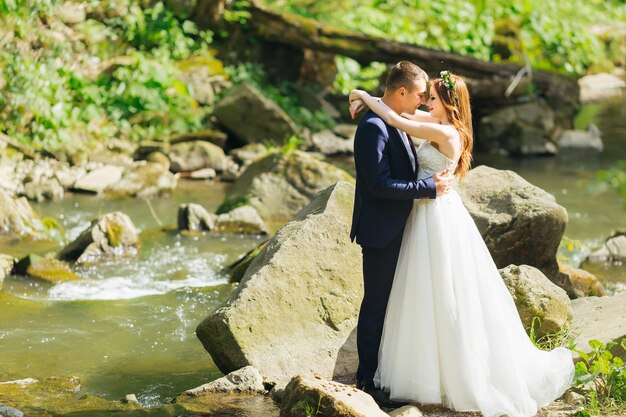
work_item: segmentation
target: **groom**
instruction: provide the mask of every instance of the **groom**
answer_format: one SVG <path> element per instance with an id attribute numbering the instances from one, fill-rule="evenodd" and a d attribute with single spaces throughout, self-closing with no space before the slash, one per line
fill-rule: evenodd
<path id="1" fill-rule="evenodd" d="M 432 198 L 447 191 L 453 176 L 444 171 L 423 180 L 417 180 L 417 155 L 412 141 L 405 133 L 388 125 L 375 113 L 368 111 L 360 122 L 355 136 L 354 151 L 356 170 L 356 189 L 352 225 L 350 235 L 362 247 L 363 261 L 364 295 L 360 310 L 357 331 L 357 344 L 359 359 L 357 374 L 357 387 L 368 393 L 382 406 L 393 407 L 401 404 L 389 399 L 386 393 L 374 385 L 373 378 L 378 365 L 378 354 L 388 299 L 391 289 L 405 225 L 412 208 L 414 198 Z M 426 102 L 428 76 L 419 66 L 407 61 L 400 61 L 389 72 L 382 101 L 397 113 L 415 113 L 416 108 Z"/>

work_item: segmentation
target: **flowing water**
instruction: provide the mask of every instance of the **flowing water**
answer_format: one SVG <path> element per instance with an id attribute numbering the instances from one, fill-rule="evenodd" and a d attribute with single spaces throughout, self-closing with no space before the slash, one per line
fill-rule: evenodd
<path id="1" fill-rule="evenodd" d="M 83 392 L 115 400 L 134 392 L 143 405 L 152 406 L 166 402 L 185 390 L 213 380 L 221 375 L 194 335 L 196 325 L 230 295 L 234 288 L 219 270 L 261 242 L 257 237 L 221 236 L 210 234 L 186 235 L 160 229 L 159 223 L 174 225 L 179 203 L 198 202 L 212 212 L 222 202 L 228 184 L 203 182 L 182 182 L 172 195 L 151 199 L 154 215 L 142 199 L 107 200 L 87 195 L 68 194 L 64 201 L 32 204 L 41 215 L 58 218 L 70 239 L 76 237 L 96 215 L 118 210 L 128 214 L 141 233 L 142 246 L 137 257 L 104 262 L 74 269 L 84 280 L 54 285 L 12 276 L 5 281 L 4 294 L 0 293 L 0 380 L 72 375 L 80 377 Z M 618 227 L 626 227 L 626 211 L 623 199 L 614 191 L 598 192 L 594 184 L 595 172 L 626 158 L 624 143 L 626 136 L 626 108 L 624 101 L 606 105 L 587 106 L 579 123 L 586 124 L 585 113 L 604 132 L 605 152 L 601 154 L 567 155 L 551 158 L 512 160 L 501 156 L 479 155 L 475 163 L 514 170 L 529 181 L 553 194 L 568 211 L 569 221 L 565 234 L 573 242 L 569 251 L 566 244 L 560 253 L 578 264 L 590 250 L 598 246 Z M 620 291 L 626 289 L 626 271 L 623 266 L 593 267 L 593 271 Z M 10 242 L 0 245 L 0 251 L 18 256 L 50 250 L 51 246 L 22 246 Z M 275 409 L 263 403 L 249 415 L 262 416 L 277 415 Z M 353 171 L 349 160 L 345 168 Z"/>

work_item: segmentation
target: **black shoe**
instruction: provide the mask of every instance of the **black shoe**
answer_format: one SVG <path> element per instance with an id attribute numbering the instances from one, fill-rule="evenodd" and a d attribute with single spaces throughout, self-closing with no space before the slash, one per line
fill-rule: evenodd
<path id="1" fill-rule="evenodd" d="M 389 408 L 398 408 L 407 405 L 407 403 L 398 401 L 391 400 L 388 393 L 381 389 L 373 386 L 367 386 L 361 389 L 366 393 L 369 394 L 380 407 Z"/>

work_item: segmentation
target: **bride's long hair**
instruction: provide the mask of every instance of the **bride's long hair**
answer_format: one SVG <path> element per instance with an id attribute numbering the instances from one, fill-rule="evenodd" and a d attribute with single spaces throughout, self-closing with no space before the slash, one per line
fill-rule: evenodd
<path id="1" fill-rule="evenodd" d="M 445 108 L 448 119 L 460 134 L 462 145 L 462 152 L 455 172 L 459 177 L 463 177 L 469 169 L 472 161 L 473 138 L 472 117 L 470 103 L 469 92 L 465 82 L 462 78 L 451 73 L 449 79 L 454 85 L 452 89 L 448 88 L 445 81 L 441 78 L 434 79 L 432 82 Z"/>

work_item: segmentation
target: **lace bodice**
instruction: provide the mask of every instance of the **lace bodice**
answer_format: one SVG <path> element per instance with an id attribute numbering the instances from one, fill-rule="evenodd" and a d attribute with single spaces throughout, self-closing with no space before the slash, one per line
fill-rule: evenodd
<path id="1" fill-rule="evenodd" d="M 417 160 L 419 165 L 418 180 L 425 179 L 442 170 L 449 167 L 453 170 L 456 168 L 456 162 L 451 160 L 434 147 L 427 141 L 423 141 L 417 149 Z"/>

